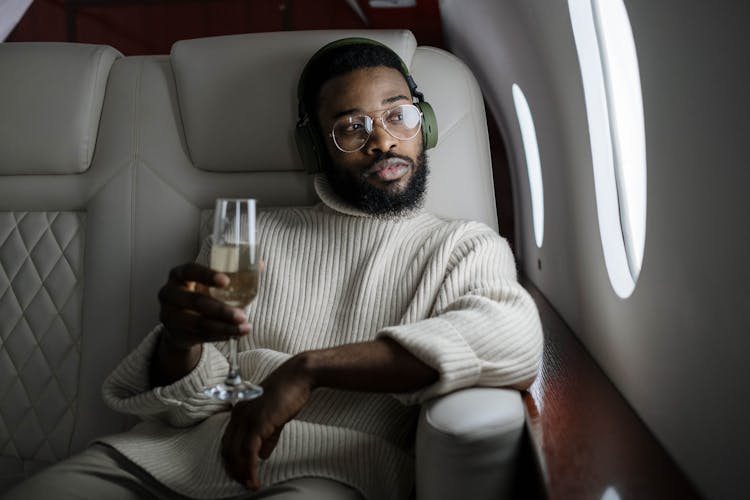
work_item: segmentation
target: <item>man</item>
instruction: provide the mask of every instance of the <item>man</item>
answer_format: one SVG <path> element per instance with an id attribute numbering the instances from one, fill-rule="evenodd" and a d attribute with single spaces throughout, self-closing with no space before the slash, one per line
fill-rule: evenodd
<path id="1" fill-rule="evenodd" d="M 68 486 L 71 495 L 99 494 L 100 498 L 161 498 L 406 499 L 413 486 L 413 432 L 420 401 L 471 385 L 526 387 L 534 379 L 541 353 L 541 331 L 534 303 L 516 281 L 514 261 L 506 242 L 483 224 L 443 220 L 420 209 L 428 172 L 420 111 L 413 103 L 415 89 L 399 57 L 376 42 L 353 41 L 339 42 L 313 57 L 303 73 L 300 126 L 309 126 L 324 164 L 314 183 L 322 203 L 313 208 L 272 210 L 261 214 L 258 223 L 259 251 L 267 264 L 258 295 L 247 313 L 221 304 L 205 293 L 207 287 L 226 287 L 229 277 L 196 263 L 176 267 L 159 294 L 162 322 L 105 382 L 104 397 L 111 407 L 145 419 L 128 433 L 106 437 L 80 455 L 58 464 L 9 494 L 9 498 L 33 498 L 49 490 L 39 485 L 55 483 L 57 499 Z M 229 407 L 202 394 L 202 389 L 224 379 L 227 367 L 222 341 L 232 336 L 240 336 L 239 366 L 244 379 L 262 383 L 264 396 Z"/>

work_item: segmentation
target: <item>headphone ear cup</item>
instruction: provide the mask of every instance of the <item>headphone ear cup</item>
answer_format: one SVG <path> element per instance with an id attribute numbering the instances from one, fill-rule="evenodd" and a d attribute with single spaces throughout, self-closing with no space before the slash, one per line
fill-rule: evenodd
<path id="1" fill-rule="evenodd" d="M 298 151 L 306 171 L 311 174 L 322 172 L 322 166 L 323 162 L 322 153 L 316 132 L 308 123 L 302 125 L 298 125 L 295 129 L 295 140 Z"/>
<path id="2" fill-rule="evenodd" d="M 430 149 L 436 146 L 438 139 L 438 128 L 436 116 L 432 107 L 429 103 L 424 101 L 415 104 L 422 113 L 422 125 L 421 125 L 423 144 L 425 150 Z"/>

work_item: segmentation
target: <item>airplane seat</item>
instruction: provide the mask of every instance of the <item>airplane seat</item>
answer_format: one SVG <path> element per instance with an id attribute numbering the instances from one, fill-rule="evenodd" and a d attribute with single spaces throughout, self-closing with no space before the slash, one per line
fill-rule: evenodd
<path id="1" fill-rule="evenodd" d="M 120 53 L 110 47 L 45 43 L 0 43 L 0 269 L 0 493 L 45 465 L 66 457 L 86 444 L 90 427 L 99 417 L 115 423 L 100 430 L 117 430 L 121 417 L 105 409 L 100 399 L 98 385 L 126 351 L 113 349 L 125 336 L 128 320 L 127 276 L 131 262 L 127 232 L 131 191 L 127 176 L 123 178 L 115 164 L 102 169 L 93 166 L 107 79 Z"/>
<path id="2" fill-rule="evenodd" d="M 25 221 L 13 223 L 15 212 L 62 210 L 74 213 L 86 237 L 75 249 L 84 261 L 79 306 L 63 304 L 59 322 L 68 323 L 68 307 L 80 311 L 82 319 L 77 339 L 81 360 L 80 367 L 61 366 L 51 377 L 68 381 L 71 387 L 25 396 L 25 388 L 35 389 L 36 365 L 21 357 L 26 345 L 49 343 L 62 335 L 42 336 L 5 318 L 12 308 L 31 311 L 24 323 L 34 324 L 38 318 L 29 305 L 13 305 L 0 288 L 1 329 L 0 368 L 10 375 L 0 377 L 2 460 L 61 459 L 99 435 L 124 430 L 132 421 L 103 408 L 99 394 L 102 379 L 158 321 L 157 293 L 172 266 L 194 259 L 207 229 L 208 216 L 216 197 L 256 197 L 262 207 L 313 205 L 316 201 L 311 177 L 304 172 L 292 136 L 297 118 L 296 84 L 305 61 L 324 43 L 346 36 L 367 36 L 385 43 L 402 56 L 436 113 L 440 132 L 439 144 L 429 152 L 431 174 L 425 207 L 441 216 L 479 220 L 498 229 L 483 99 L 475 79 L 465 65 L 446 51 L 418 46 L 410 31 L 347 30 L 234 35 L 176 42 L 169 56 L 121 56 L 109 47 L 96 48 L 109 57 L 109 65 L 91 60 L 79 70 L 63 57 L 78 58 L 86 46 L 63 44 L 42 45 L 32 58 L 17 51 L 31 51 L 31 44 L 0 44 L 0 104 L 14 112 L 0 114 L 0 217 L 1 287 L 25 290 L 29 285 L 13 264 L 5 264 L 6 255 L 34 255 L 37 250 L 6 250 L 9 234 Z M 519 392 L 492 388 L 471 388 L 423 404 L 417 435 L 417 498 L 434 500 L 462 497 L 475 499 L 508 497 L 525 418 Z M 85 137 L 97 143 L 90 166 L 77 170 L 40 170 L 32 161 L 15 160 L 22 145 L 30 155 L 47 155 L 62 163 L 66 158 L 60 145 L 80 144 Z M 50 454 L 48 442 L 33 438 L 28 417 L 62 393 L 70 395 L 64 416 L 42 426 L 54 427 L 72 421 L 58 437 Z M 72 137 L 78 119 L 97 107 L 83 98 L 98 95 L 101 117 L 91 136 Z M 10 77 L 17 66 L 30 74 L 21 83 Z M 13 462 L 16 480 L 33 467 Z M 59 125 L 59 131 L 43 136 L 47 122 Z M 53 94 L 54 103 L 43 105 L 38 95 Z M 23 137 L 17 134 L 25 119 L 29 122 Z M 64 88 L 80 96 L 57 95 Z M 5 157 L 15 159 L 12 167 L 5 166 Z M 38 258 L 45 262 L 51 258 L 46 252 Z"/>

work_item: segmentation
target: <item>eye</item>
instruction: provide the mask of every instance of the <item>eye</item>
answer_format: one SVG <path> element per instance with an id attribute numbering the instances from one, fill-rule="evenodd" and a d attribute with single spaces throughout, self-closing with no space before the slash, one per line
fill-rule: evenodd
<path id="1" fill-rule="evenodd" d="M 399 109 L 391 111 L 386 118 L 389 123 L 396 124 L 402 123 L 404 120 L 404 115 L 403 111 L 400 107 Z"/>
<path id="2" fill-rule="evenodd" d="M 335 125 L 335 132 L 341 135 L 358 135 L 367 130 L 367 125 L 365 119 L 362 117 L 350 117 L 342 120 Z"/>

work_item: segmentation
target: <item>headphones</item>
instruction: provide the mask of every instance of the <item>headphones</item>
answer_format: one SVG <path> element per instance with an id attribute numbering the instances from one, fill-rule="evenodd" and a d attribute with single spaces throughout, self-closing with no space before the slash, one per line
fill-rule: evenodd
<path id="1" fill-rule="evenodd" d="M 332 50 L 344 46 L 359 44 L 364 44 L 382 47 L 395 55 L 401 63 L 401 71 L 407 81 L 412 96 L 416 97 L 419 102 L 413 103 L 422 114 L 421 131 L 424 149 L 429 149 L 437 145 L 438 131 L 436 116 L 431 105 L 425 101 L 422 93 L 417 90 L 417 86 L 408 70 L 407 66 L 395 52 L 385 45 L 372 39 L 356 37 L 351 37 L 335 41 L 327 44 L 317 51 L 310 59 L 304 68 L 300 77 L 297 88 L 298 108 L 298 120 L 295 130 L 295 140 L 299 154 L 308 173 L 313 174 L 323 171 L 323 166 L 327 158 L 325 145 L 323 141 L 323 133 L 319 128 L 315 119 L 310 117 L 305 109 L 304 97 L 309 68 L 313 63 Z"/>

